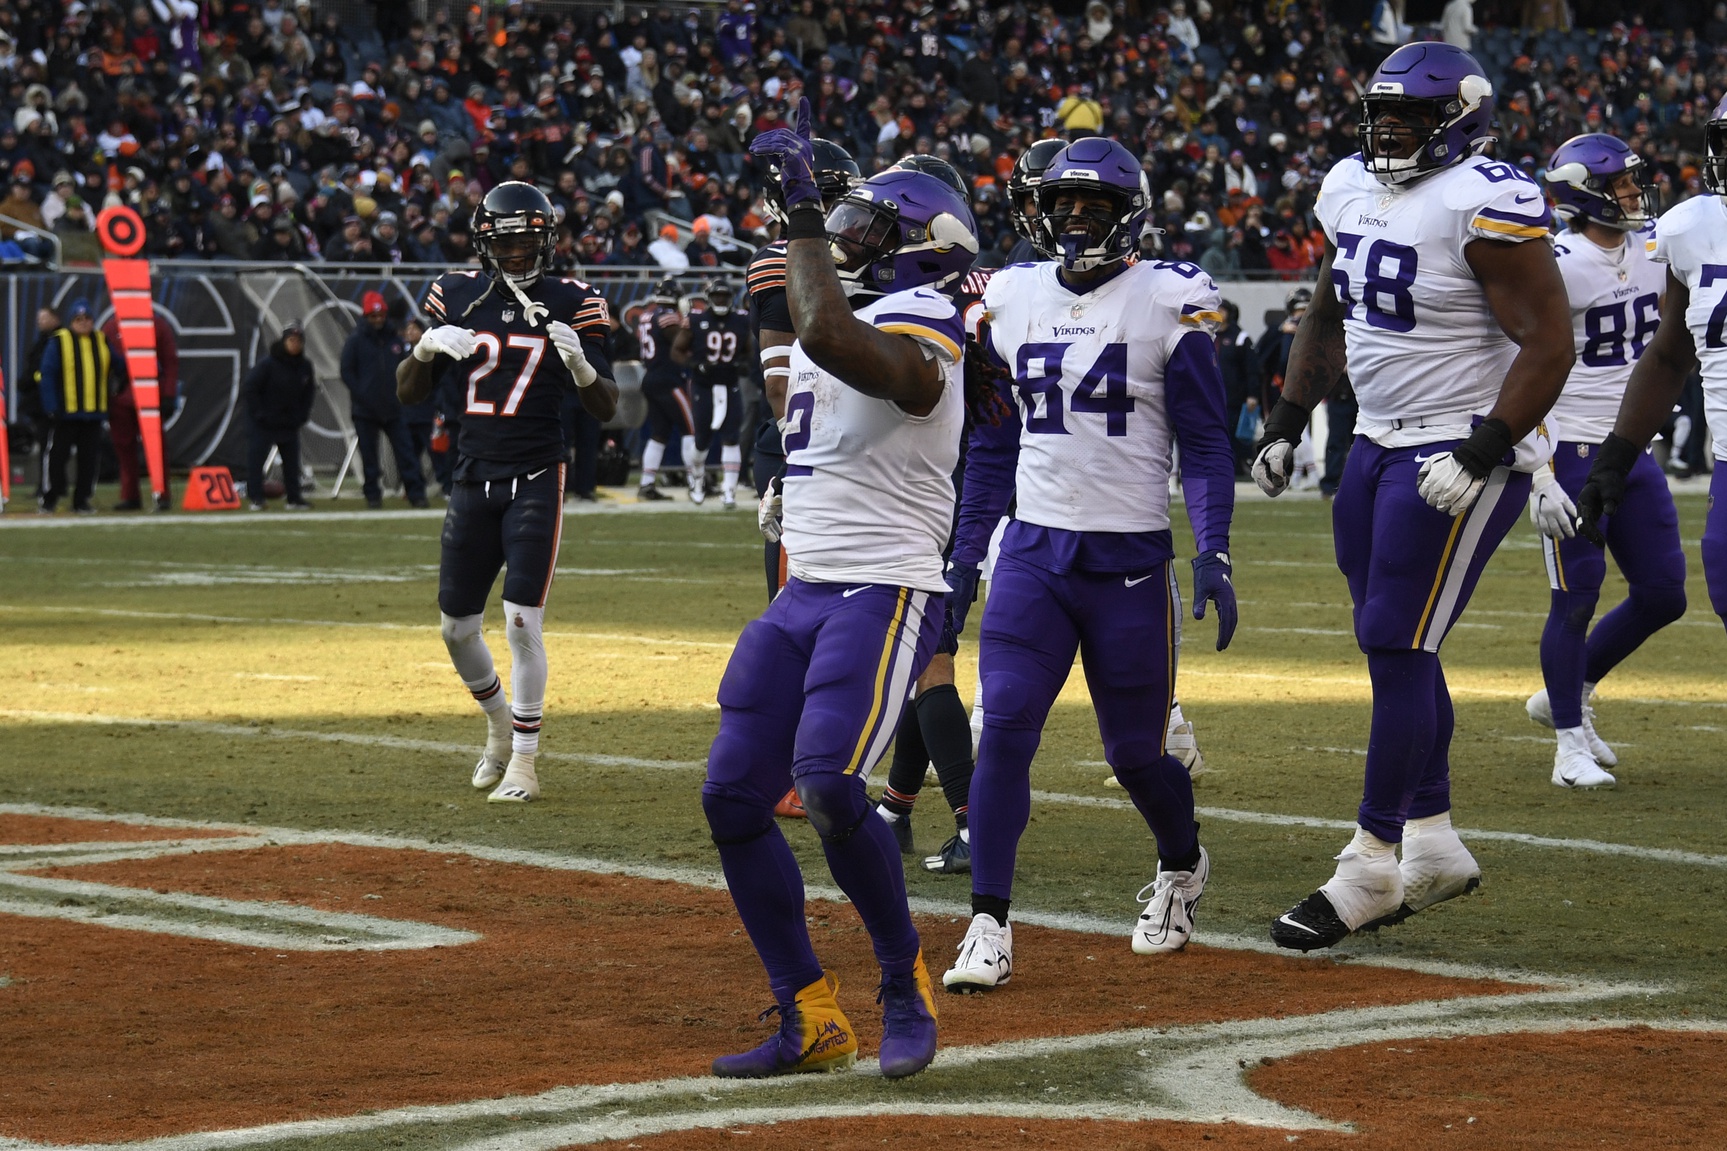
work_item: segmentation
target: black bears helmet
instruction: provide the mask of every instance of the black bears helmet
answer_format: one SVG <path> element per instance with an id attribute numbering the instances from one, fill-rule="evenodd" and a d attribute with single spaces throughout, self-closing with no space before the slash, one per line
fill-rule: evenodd
<path id="1" fill-rule="evenodd" d="M 702 295 L 713 314 L 719 317 L 724 317 L 730 314 L 733 304 L 733 291 L 725 282 L 717 279 L 708 282 L 704 287 Z"/>
<path id="2" fill-rule="evenodd" d="M 949 186 L 969 205 L 971 201 L 971 194 L 966 182 L 953 165 L 937 156 L 926 153 L 915 153 L 904 156 L 886 170 L 911 170 L 933 176 Z"/>
<path id="3" fill-rule="evenodd" d="M 550 268 L 555 246 L 556 232 L 554 211 L 548 197 L 534 185 L 519 181 L 509 181 L 493 186 L 475 210 L 472 225 L 472 241 L 484 269 L 494 279 L 505 278 L 518 285 L 533 284 Z"/>
<path id="4" fill-rule="evenodd" d="M 853 187 L 862 182 L 863 175 L 855 160 L 845 148 L 833 141 L 818 137 L 811 140 L 813 152 L 813 174 L 821 194 L 823 212 L 827 212 Z M 770 165 L 762 187 L 767 209 L 773 218 L 784 224 L 787 218 L 780 173 L 778 165 Z"/>

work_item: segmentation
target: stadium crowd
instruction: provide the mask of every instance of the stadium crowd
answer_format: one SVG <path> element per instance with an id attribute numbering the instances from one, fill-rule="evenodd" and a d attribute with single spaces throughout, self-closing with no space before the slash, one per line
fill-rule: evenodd
<path id="1" fill-rule="evenodd" d="M 867 175 L 914 150 L 947 158 L 971 182 L 985 263 L 1001 262 L 1014 240 L 1001 195 L 1015 156 L 1039 136 L 1110 134 L 1138 151 L 1152 180 L 1166 253 L 1200 262 L 1219 277 L 1257 273 L 1298 279 L 1322 251 L 1310 206 L 1326 170 L 1354 147 L 1359 86 L 1395 43 L 1419 34 L 1511 44 L 1497 73 L 1504 158 L 1538 169 L 1556 145 L 1579 131 L 1608 130 L 1632 140 L 1657 169 L 1666 206 L 1697 192 L 1703 124 L 1727 81 L 1727 5 L 1665 5 L 1676 31 L 1653 31 L 1637 19 L 1586 37 L 1537 39 L 1570 19 L 1562 5 L 1450 1 L 1439 24 L 1409 27 L 1401 0 L 1341 4 L 1168 0 L 1167 6 L 1092 0 L 1080 15 L 1058 16 L 1051 5 L 787 0 L 630 9 L 616 25 L 604 9 L 515 3 L 433 8 L 430 20 L 411 19 L 409 5 L 378 5 L 374 26 L 353 20 L 351 8 L 284 0 L 8 1 L 0 10 L 0 215 L 56 234 L 67 262 L 96 258 L 92 221 L 104 205 L 131 203 L 148 221 L 146 255 L 161 258 L 430 263 L 471 261 L 470 210 L 487 188 L 506 178 L 538 180 L 563 216 L 558 252 L 566 265 L 717 266 L 745 261 L 732 239 L 767 240 L 772 232 L 745 146 L 809 95 L 822 133 L 852 151 Z M 0 260 L 49 256 L 47 240 L 0 220 Z"/>

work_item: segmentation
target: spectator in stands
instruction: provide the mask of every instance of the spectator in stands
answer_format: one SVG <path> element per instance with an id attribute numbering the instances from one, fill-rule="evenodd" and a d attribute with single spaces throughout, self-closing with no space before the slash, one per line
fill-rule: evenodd
<path id="1" fill-rule="evenodd" d="M 128 378 L 125 355 L 96 328 L 90 302 L 78 297 L 68 310 L 67 326 L 58 330 L 46 345 L 39 374 L 41 401 L 51 424 L 47 452 L 46 484 L 38 508 L 47 515 L 54 512 L 61 497 L 67 494 L 66 469 L 70 455 L 75 451 L 77 460 L 71 504 L 75 514 L 94 514 L 92 500 L 100 456 L 102 433 L 112 395 L 127 385 Z"/>
<path id="2" fill-rule="evenodd" d="M 282 337 L 270 346 L 269 353 L 255 364 L 242 383 L 242 394 L 248 409 L 249 426 L 247 494 L 251 511 L 262 511 L 266 508 L 265 466 L 272 449 L 279 451 L 287 509 L 308 510 L 311 506 L 302 496 L 300 432 L 308 421 L 317 395 L 313 366 L 305 354 L 304 328 L 297 322 L 291 322 L 284 328 Z"/>
<path id="3" fill-rule="evenodd" d="M 691 262 L 689 258 L 677 243 L 679 232 L 675 225 L 667 224 L 660 228 L 658 238 L 648 246 L 647 253 L 658 266 L 675 272 L 689 269 Z"/>
<path id="4" fill-rule="evenodd" d="M 425 483 L 407 415 L 396 393 L 396 371 L 409 349 L 389 320 L 387 303 L 381 293 L 371 290 L 362 297 L 362 320 L 345 341 L 340 360 L 341 378 L 349 393 L 350 411 L 362 464 L 363 492 L 369 509 L 382 507 L 382 465 L 379 436 L 388 439 L 410 506 L 428 507 Z"/>

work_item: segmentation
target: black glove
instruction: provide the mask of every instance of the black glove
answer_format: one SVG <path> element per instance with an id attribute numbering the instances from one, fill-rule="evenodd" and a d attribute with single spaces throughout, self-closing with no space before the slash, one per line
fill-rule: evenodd
<path id="1" fill-rule="evenodd" d="M 1475 427 L 1470 437 L 1450 454 L 1474 478 L 1483 480 L 1514 450 L 1516 443 L 1507 424 L 1496 418 L 1488 418 Z"/>
<path id="2" fill-rule="evenodd" d="M 1642 450 L 1633 442 L 1616 434 L 1610 434 L 1598 450 L 1585 484 L 1577 496 L 1578 529 L 1584 537 L 1599 546 L 1605 546 L 1606 540 L 1597 525 L 1600 518 L 1614 514 L 1624 497 L 1627 478 Z"/>

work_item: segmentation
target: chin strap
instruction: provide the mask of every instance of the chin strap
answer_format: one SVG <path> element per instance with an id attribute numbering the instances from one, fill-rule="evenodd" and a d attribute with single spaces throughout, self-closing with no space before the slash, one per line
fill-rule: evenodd
<path id="1" fill-rule="evenodd" d="M 549 308 L 530 299 L 521 284 L 514 278 L 505 273 L 499 272 L 502 280 L 519 300 L 523 308 L 524 316 L 530 327 L 537 327 L 541 319 L 549 314 Z M 536 276 L 533 282 L 537 282 L 540 277 Z"/>

